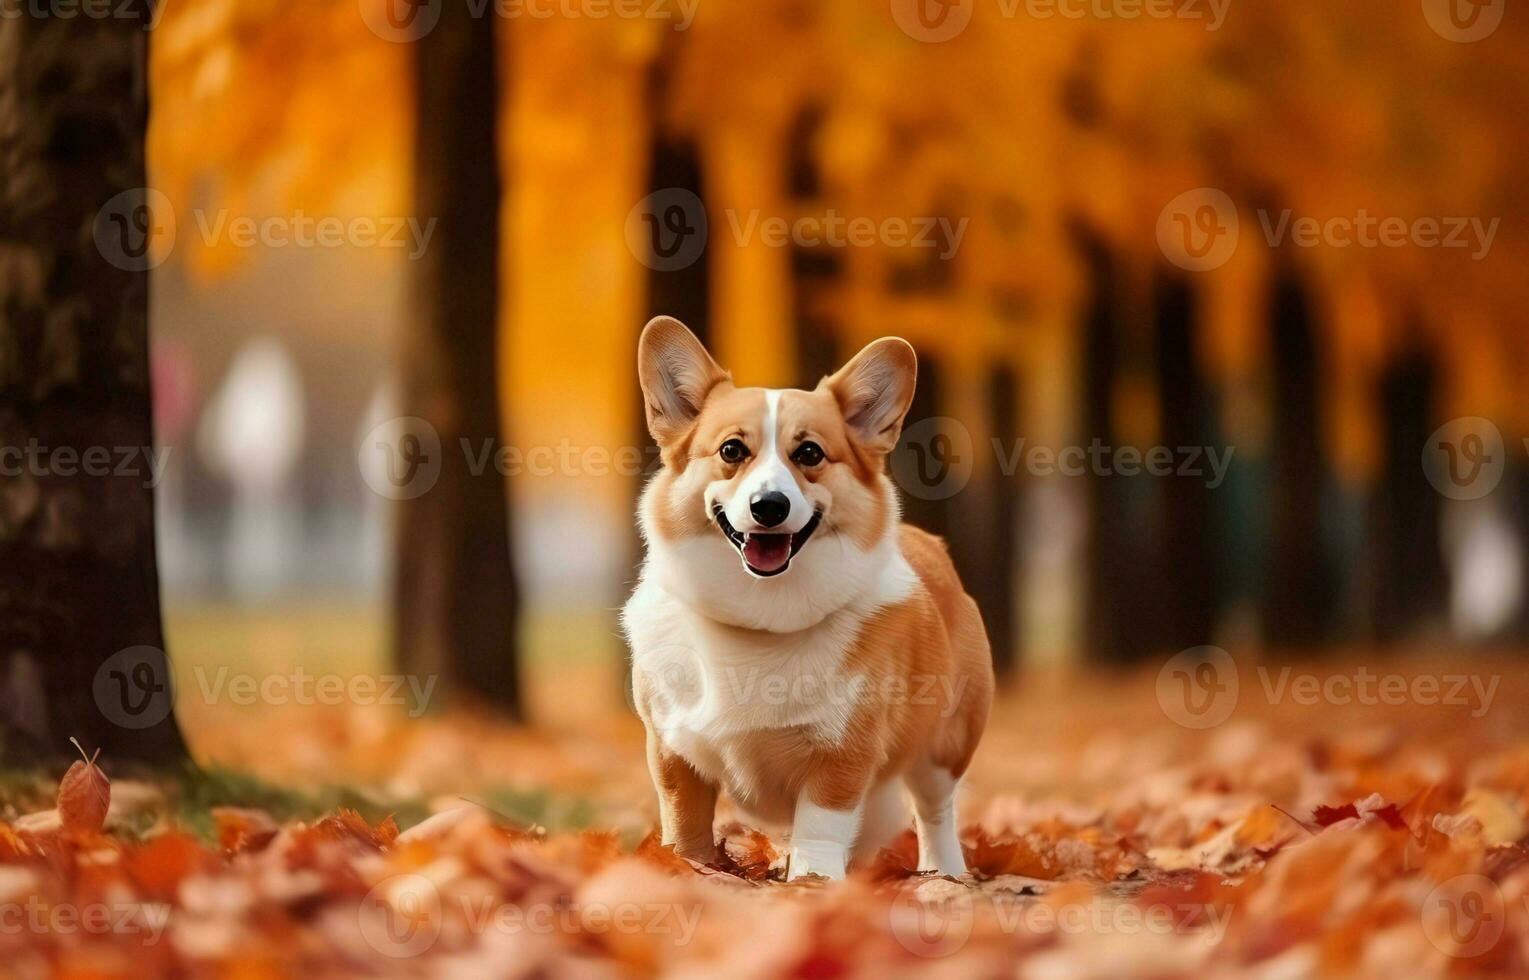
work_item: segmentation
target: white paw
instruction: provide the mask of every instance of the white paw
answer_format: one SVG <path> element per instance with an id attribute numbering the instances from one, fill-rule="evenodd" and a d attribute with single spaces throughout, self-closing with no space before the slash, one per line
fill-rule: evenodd
<path id="1" fill-rule="evenodd" d="M 801 841 L 792 843 L 789 853 L 787 881 L 813 875 L 833 880 L 844 880 L 846 868 L 847 849 L 841 845 L 823 841 Z"/>

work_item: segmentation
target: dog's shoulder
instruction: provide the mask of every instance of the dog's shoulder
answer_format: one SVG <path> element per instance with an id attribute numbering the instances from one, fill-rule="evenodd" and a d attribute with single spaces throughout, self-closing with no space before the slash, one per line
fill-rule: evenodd
<path id="1" fill-rule="evenodd" d="M 944 539 L 905 522 L 900 526 L 898 534 L 898 547 L 904 558 L 933 598 L 942 605 L 948 600 L 963 595 L 964 590 Z"/>

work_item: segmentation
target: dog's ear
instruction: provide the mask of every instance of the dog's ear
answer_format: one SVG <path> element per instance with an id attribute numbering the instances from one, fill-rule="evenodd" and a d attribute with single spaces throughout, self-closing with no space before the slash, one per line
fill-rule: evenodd
<path id="1" fill-rule="evenodd" d="M 917 359 L 913 347 L 901 338 L 892 337 L 879 339 L 866 346 L 847 364 L 824 382 L 837 399 L 847 423 L 859 442 L 874 452 L 889 453 L 896 445 L 903 421 L 911 405 L 916 383 Z"/>
<path id="2" fill-rule="evenodd" d="M 638 347 L 638 370 L 649 430 L 659 446 L 666 446 L 681 436 L 698 415 L 707 395 L 714 386 L 729 376 L 715 362 L 695 335 L 681 322 L 669 316 L 658 316 L 649 321 L 642 331 Z"/>

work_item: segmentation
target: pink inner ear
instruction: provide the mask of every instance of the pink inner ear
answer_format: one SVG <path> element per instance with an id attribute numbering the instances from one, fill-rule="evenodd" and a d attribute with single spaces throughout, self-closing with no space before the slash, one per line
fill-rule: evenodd
<path id="1" fill-rule="evenodd" d="M 851 381 L 851 390 L 846 401 L 846 420 L 867 437 L 879 436 L 896 423 L 900 400 L 901 380 L 890 365 L 878 362 L 867 365 L 858 371 Z"/>

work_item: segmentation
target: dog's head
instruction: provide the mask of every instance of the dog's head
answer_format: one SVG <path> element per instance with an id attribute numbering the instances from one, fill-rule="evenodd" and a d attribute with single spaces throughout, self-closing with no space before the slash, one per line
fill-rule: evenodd
<path id="1" fill-rule="evenodd" d="M 810 390 L 737 388 L 686 326 L 671 318 L 659 316 L 646 325 L 639 344 L 639 373 L 649 429 L 661 450 L 664 466 L 644 496 L 643 524 L 650 543 L 677 545 L 697 539 L 733 550 L 740 569 L 753 581 L 795 577 L 793 566 L 816 565 L 820 576 L 834 571 L 813 555 L 842 560 L 847 548 L 870 553 L 898 520 L 896 498 L 885 472 L 885 457 L 895 446 L 915 389 L 916 359 L 912 346 L 899 338 L 885 338 L 868 345 L 845 366 Z"/>

